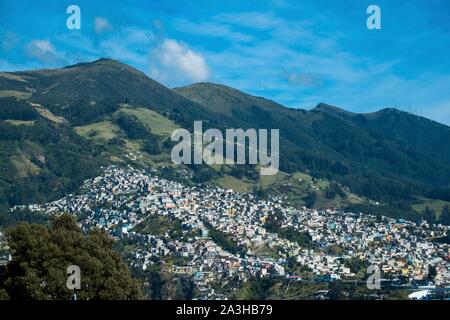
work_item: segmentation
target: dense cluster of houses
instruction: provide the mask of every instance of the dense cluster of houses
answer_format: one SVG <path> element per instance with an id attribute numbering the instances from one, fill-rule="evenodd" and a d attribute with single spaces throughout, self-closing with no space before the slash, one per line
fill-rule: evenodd
<path id="1" fill-rule="evenodd" d="M 281 197 L 263 201 L 248 193 L 239 193 L 217 187 L 194 187 L 158 178 L 153 171 L 138 170 L 130 166 L 124 167 L 110 166 L 100 176 L 86 181 L 79 193 L 42 205 L 29 205 L 28 209 L 49 214 L 72 213 L 79 217 L 84 231 L 94 227 L 102 228 L 118 239 L 126 238 L 136 244 L 131 253 L 133 267 L 145 269 L 156 263 L 163 263 L 166 271 L 192 277 L 203 297 L 218 297 L 214 291 L 215 285 L 238 278 L 244 281 L 252 276 L 288 277 L 300 278 L 286 268 L 286 259 L 294 257 L 299 264 L 308 267 L 314 275 L 335 279 L 356 277 L 344 262 L 351 258 L 357 258 L 380 267 L 384 273 L 394 276 L 402 275 L 411 279 L 424 279 L 431 265 L 437 269 L 436 284 L 448 285 L 450 281 L 449 245 L 434 243 L 433 239 L 444 235 L 449 231 L 447 227 L 439 225 L 417 224 L 408 221 L 330 210 L 318 211 L 287 206 Z M 312 245 L 307 247 L 266 230 L 265 221 L 276 212 L 282 217 L 281 228 L 292 228 L 310 237 Z M 155 216 L 160 216 L 170 221 L 177 221 L 181 226 L 181 236 L 174 237 L 169 230 L 156 234 L 145 232 L 145 228 L 139 228 Z M 212 230 L 218 231 L 240 248 L 239 252 L 228 252 L 214 241 L 210 234 Z M 328 252 L 330 247 L 339 248 L 336 252 Z"/>
<path id="2" fill-rule="evenodd" d="M 286 217 L 286 224 L 298 229 L 307 231 L 318 246 L 325 248 L 335 245 L 339 247 L 346 256 L 359 258 L 379 267 L 385 275 L 401 275 L 411 279 L 420 280 L 427 277 L 430 265 L 437 269 L 436 283 L 446 285 L 450 280 L 450 254 L 449 245 L 431 241 L 448 234 L 448 226 L 438 225 L 431 226 L 425 222 L 418 224 L 400 219 L 395 219 L 384 217 L 377 217 L 365 214 L 343 213 L 330 210 L 320 211 L 298 211 L 294 214 Z"/>

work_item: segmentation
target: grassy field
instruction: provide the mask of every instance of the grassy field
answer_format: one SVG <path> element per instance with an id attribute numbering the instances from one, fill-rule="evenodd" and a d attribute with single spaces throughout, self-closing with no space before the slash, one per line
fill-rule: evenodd
<path id="1" fill-rule="evenodd" d="M 225 174 L 224 176 L 216 180 L 217 184 L 224 188 L 228 188 L 238 192 L 251 192 L 255 186 L 256 187 L 269 188 L 279 181 L 283 180 L 287 176 L 284 172 L 279 172 L 275 175 L 269 176 L 261 176 L 259 181 L 253 181 L 246 179 L 240 180 L 230 175 Z M 213 166 L 217 171 L 221 168 Z"/>
<path id="2" fill-rule="evenodd" d="M 234 293 L 233 299 L 238 300 L 245 300 L 250 299 L 252 298 L 251 287 L 250 289 L 250 285 L 248 282 L 246 283 Z"/>
<path id="3" fill-rule="evenodd" d="M 75 131 L 80 135 L 88 139 L 95 140 L 109 140 L 117 136 L 121 131 L 119 127 L 110 121 L 105 120 L 100 122 L 95 123 L 83 126 L 75 127 Z"/>
<path id="4" fill-rule="evenodd" d="M 257 186 L 262 187 L 264 188 L 269 187 L 276 183 L 278 181 L 280 181 L 286 178 L 288 175 L 282 172 L 278 172 L 277 174 L 273 175 L 260 176 L 260 180 L 257 185 Z"/>
<path id="5" fill-rule="evenodd" d="M 156 155 L 149 155 L 142 150 L 142 140 L 134 140 L 127 138 L 124 132 L 116 124 L 109 120 L 104 120 L 102 121 L 83 126 L 79 126 L 74 128 L 78 135 L 95 142 L 99 143 L 103 143 L 110 140 L 115 137 L 120 137 L 124 140 L 125 144 L 123 147 L 110 146 L 109 150 L 114 154 L 110 157 L 113 162 L 117 162 L 130 161 L 142 164 L 149 165 L 156 167 L 158 163 L 166 163 L 170 162 L 170 155 L 166 154 Z"/>
<path id="6" fill-rule="evenodd" d="M 439 217 L 442 211 L 445 206 L 450 206 L 450 202 L 446 202 L 441 200 L 430 199 L 426 198 L 421 198 L 420 203 L 417 203 L 412 205 L 413 209 L 420 213 L 427 207 L 434 211 L 435 211 L 437 217 Z"/>
<path id="7" fill-rule="evenodd" d="M 10 124 L 17 126 L 23 125 L 30 126 L 34 125 L 35 121 L 34 120 L 30 121 L 24 120 L 16 120 L 8 119 L 4 121 L 8 122 Z"/>
<path id="8" fill-rule="evenodd" d="M 0 90 L 0 98 L 11 97 L 15 97 L 18 99 L 27 99 L 31 97 L 32 93 L 28 92 L 19 91 L 9 90 Z"/>
<path id="9" fill-rule="evenodd" d="M 215 181 L 218 185 L 222 187 L 227 189 L 231 189 L 236 192 L 247 192 L 251 191 L 254 184 L 248 181 L 242 180 L 240 180 L 232 176 L 228 175 L 223 175 L 225 176 L 221 177 Z"/>
<path id="10" fill-rule="evenodd" d="M 36 165 L 27 157 L 25 155 L 21 154 L 22 155 L 12 156 L 11 161 L 17 171 L 17 176 L 20 177 L 24 177 L 38 173 L 41 169 Z"/>
<path id="11" fill-rule="evenodd" d="M 301 282 L 291 281 L 291 282 L 288 288 L 286 285 L 280 285 L 273 289 L 282 299 L 290 300 L 303 299 L 312 299 L 316 291 L 328 289 L 327 288 L 326 284 L 306 284 Z"/>
<path id="12" fill-rule="evenodd" d="M 142 122 L 148 125 L 151 129 L 152 133 L 159 135 L 170 135 L 174 130 L 179 127 L 171 120 L 167 118 L 152 110 L 147 109 L 143 108 L 135 108 L 123 107 L 118 110 L 131 115 L 134 115 Z"/>
<path id="13" fill-rule="evenodd" d="M 54 115 L 53 113 L 37 104 L 32 104 L 33 107 L 44 117 L 56 123 L 62 123 L 66 121 L 63 117 Z"/>
<path id="14" fill-rule="evenodd" d="M 288 288 L 288 281 L 280 279 L 273 284 L 266 293 L 269 299 L 282 299 L 292 300 L 301 299 L 313 299 L 314 293 L 319 290 L 323 290 L 327 288 L 326 284 L 306 284 L 301 282 L 291 281 Z M 252 292 L 252 287 L 251 282 L 245 282 L 234 294 L 233 298 L 237 300 L 255 299 L 254 293 L 256 292 Z"/>
<path id="15" fill-rule="evenodd" d="M 333 208 L 346 206 L 349 203 L 361 203 L 365 200 L 352 193 L 347 188 L 342 188 L 346 194 L 345 200 L 339 197 L 332 199 L 325 198 L 325 192 L 330 183 L 325 179 L 314 179 L 308 174 L 298 172 L 290 175 L 279 171 L 276 175 L 270 176 L 263 176 L 257 181 L 253 181 L 246 179 L 240 180 L 232 176 L 226 174 L 214 181 L 222 187 L 232 189 L 237 192 L 251 192 L 255 188 L 261 188 L 269 192 L 287 196 L 292 200 L 291 204 L 298 206 L 303 205 L 303 200 L 308 193 L 312 192 L 316 192 L 317 198 L 314 208 Z"/>

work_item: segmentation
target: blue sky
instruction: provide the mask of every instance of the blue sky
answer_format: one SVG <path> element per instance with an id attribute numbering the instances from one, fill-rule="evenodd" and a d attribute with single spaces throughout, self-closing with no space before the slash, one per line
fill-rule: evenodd
<path id="1" fill-rule="evenodd" d="M 57 67 L 104 57 L 114 58 L 138 68 L 149 76 L 171 87 L 202 81 L 222 83 L 252 94 L 269 98 L 287 106 L 309 109 L 322 101 L 356 112 L 370 112 L 386 107 L 396 106 L 450 125 L 450 2 L 446 0 L 371 1 L 357 0 L 342 1 L 334 0 L 292 0 L 188 1 L 176 0 L 154 1 L 52 1 L 14 1 L 0 0 L 0 70 L 5 71 Z M 382 30 L 368 30 L 366 26 L 367 8 L 371 3 L 381 7 Z M 66 8 L 73 3 L 81 8 L 81 30 L 68 30 L 66 26 Z"/>

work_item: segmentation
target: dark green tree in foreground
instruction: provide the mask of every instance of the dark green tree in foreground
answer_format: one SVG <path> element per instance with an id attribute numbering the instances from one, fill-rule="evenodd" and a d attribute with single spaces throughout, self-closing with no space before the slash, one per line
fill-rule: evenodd
<path id="1" fill-rule="evenodd" d="M 93 230 L 88 235 L 83 234 L 71 215 L 65 214 L 53 220 L 50 229 L 38 224 L 30 224 L 21 222 L 15 227 L 6 230 L 7 241 L 12 251 L 12 260 L 7 266 L 6 270 L 0 276 L 0 291 L 6 292 L 10 299 L 73 299 L 73 292 L 67 288 L 66 283 L 68 278 L 67 267 L 71 265 L 79 266 L 81 274 L 81 289 L 75 291 L 79 300 L 90 299 L 138 299 L 142 297 L 138 282 L 132 279 L 127 266 L 113 249 L 113 240 L 104 232 L 100 230 Z"/>

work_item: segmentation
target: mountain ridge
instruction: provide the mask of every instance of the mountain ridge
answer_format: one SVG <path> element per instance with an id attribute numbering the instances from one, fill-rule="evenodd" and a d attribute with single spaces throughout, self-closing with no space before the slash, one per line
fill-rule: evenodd
<path id="1" fill-rule="evenodd" d="M 137 74 L 142 77 L 147 79 L 160 86 L 162 86 L 177 93 L 182 97 L 189 96 L 184 91 L 190 88 L 208 86 L 238 93 L 250 98 L 255 98 L 259 99 L 263 102 L 269 103 L 283 108 L 295 110 L 306 111 L 308 110 L 289 107 L 270 99 L 263 97 L 251 95 L 240 90 L 223 84 L 211 82 L 196 82 L 185 86 L 170 88 L 165 86 L 150 78 L 143 72 L 120 61 L 115 59 L 103 57 L 90 62 L 81 62 L 59 68 L 48 68 L 32 70 L 27 70 L 14 72 L 8 71 L 0 71 L 0 73 L 7 74 L 15 74 L 21 76 L 29 76 L 38 73 L 49 73 L 79 68 L 93 67 L 101 65 L 106 65 L 111 67 L 114 69 L 125 69 L 130 72 Z M 375 111 L 367 112 L 354 112 L 332 105 L 320 101 L 316 106 L 310 109 L 309 111 L 321 111 L 333 113 L 341 113 L 353 116 L 360 115 L 370 116 L 385 112 L 398 112 L 406 114 L 410 114 L 423 119 L 443 125 L 450 128 L 448 125 L 422 116 L 416 115 L 400 109 L 391 107 L 382 108 Z"/>
<path id="2" fill-rule="evenodd" d="M 72 164 L 62 172 L 56 157 L 50 164 L 37 160 L 46 156 L 53 159 L 56 152 L 43 140 L 35 141 L 45 127 L 49 136 L 73 142 L 72 148 L 79 144 L 96 151 L 85 157 L 90 159 L 110 158 L 111 149 L 120 150 L 119 143 L 113 148 L 110 144 L 112 138 L 125 140 L 126 146 L 133 145 L 138 152 L 161 152 L 161 147 L 151 148 L 152 143 L 160 146 L 169 144 L 155 137 L 142 124 L 144 114 L 149 119 L 155 116 L 187 129 L 191 129 L 195 120 L 203 120 L 205 128 L 253 128 L 280 129 L 280 170 L 289 174 L 303 172 L 317 178 L 329 179 L 349 188 L 352 192 L 369 198 L 382 200 L 409 199 L 422 195 L 434 188 L 450 186 L 450 148 L 441 142 L 450 140 L 450 131 L 448 126 L 393 109 L 383 109 L 375 113 L 359 114 L 322 103 L 311 110 L 289 108 L 268 99 L 257 97 L 223 85 L 211 83 L 201 83 L 170 89 L 150 78 L 137 69 L 112 59 L 101 59 L 91 62 L 77 64 L 58 69 L 47 69 L 0 73 L 0 124 L 3 132 L 0 138 L 1 144 L 9 146 L 10 151 L 1 155 L 6 169 L 25 165 L 16 159 L 26 159 L 40 168 L 38 176 L 42 181 L 35 187 L 40 199 L 48 184 L 46 176 L 50 175 L 49 181 L 64 181 L 75 188 L 71 178 L 76 166 Z M 13 204 L 26 198 L 26 192 L 21 191 L 22 196 L 11 202 L 14 186 L 32 184 L 37 174 L 27 167 L 27 175 L 19 179 L 11 177 L 4 181 L 0 198 Z M 90 139 L 99 132 L 105 133 L 105 139 Z M 88 126 L 104 126 L 99 129 L 74 130 Z M 128 132 L 130 123 L 141 131 Z M 79 176 L 90 176 L 92 168 Z M 51 119 L 66 119 L 59 124 Z M 75 136 L 83 131 L 83 137 Z M 63 187 L 69 191 L 73 187 Z"/>

